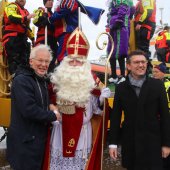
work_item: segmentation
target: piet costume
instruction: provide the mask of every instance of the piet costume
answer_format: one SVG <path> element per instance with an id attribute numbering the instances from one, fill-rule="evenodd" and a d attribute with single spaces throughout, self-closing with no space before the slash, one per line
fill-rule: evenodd
<path id="1" fill-rule="evenodd" d="M 112 0 L 109 5 L 109 12 L 107 16 L 108 16 L 108 21 L 107 19 L 108 25 L 106 26 L 110 28 L 111 37 L 112 35 L 114 42 L 114 51 L 112 57 L 116 57 L 118 60 L 118 58 L 123 56 L 127 56 L 128 48 L 128 44 L 130 32 L 130 19 L 133 15 L 134 12 L 133 3 L 131 0 L 121 0 L 123 1 L 117 0 Z M 110 50 L 110 47 L 109 48 Z"/>
<path id="2" fill-rule="evenodd" d="M 69 66 L 74 70 L 78 69 L 75 67 L 80 67 L 80 74 L 76 73 L 72 76 L 76 78 L 78 74 L 83 77 L 79 78 L 83 80 L 74 84 L 76 85 L 74 86 L 70 77 L 67 77 L 67 72 L 64 73 L 62 78 L 60 75 L 65 68 L 61 69 L 65 61 L 78 60 L 83 61 L 84 63 L 88 62 L 86 58 L 88 53 L 89 48 L 89 44 L 85 36 L 78 27 L 70 36 L 67 45 L 67 50 L 68 56 L 64 58 L 60 65 L 57 67 L 52 75 L 52 82 L 56 88 L 57 98 L 57 104 L 59 111 L 62 115 L 62 122 L 55 122 L 53 125 L 53 129 L 51 139 L 51 151 L 50 170 L 58 170 L 62 169 L 73 170 L 73 169 L 80 170 L 85 169 L 87 159 L 92 147 L 92 129 L 90 120 L 94 114 L 101 114 L 102 111 L 99 107 L 99 94 L 97 90 L 93 91 L 95 87 L 95 83 L 93 75 L 91 74 L 91 70 L 90 63 L 85 70 L 83 66 Z M 68 86 L 68 91 L 64 86 L 68 85 L 62 85 L 63 78 L 69 79 L 70 78 L 70 82 Z M 88 72 L 89 76 L 84 76 L 84 72 Z M 87 77 L 86 84 L 84 84 L 84 77 Z M 83 88 L 83 85 L 88 86 L 87 90 Z M 69 96 L 67 93 L 71 94 L 74 89 L 74 93 Z M 63 94 L 62 88 L 65 92 Z M 80 96 L 84 95 L 84 97 Z"/>
<path id="3" fill-rule="evenodd" d="M 77 0 L 61 0 L 60 4 L 57 8 L 53 15 L 49 18 L 49 21 L 50 23 L 55 25 L 55 36 L 59 45 L 59 47 L 57 51 L 57 59 L 60 63 L 62 61 L 63 57 L 67 55 L 66 48 L 67 41 L 70 35 L 78 26 L 78 8 L 80 7 L 82 13 L 86 14 L 93 23 L 96 24 L 99 22 L 101 16 L 104 12 L 104 10 L 102 9 L 97 8 L 93 7 L 85 6 L 80 2 Z"/>
<path id="4" fill-rule="evenodd" d="M 131 0 L 110 0 L 109 6 L 109 10 L 107 22 L 107 27 L 108 27 L 110 31 L 110 35 L 112 36 L 114 43 L 114 50 L 112 54 L 110 62 L 112 71 L 112 77 L 115 78 L 117 77 L 116 72 L 116 60 L 118 59 L 122 76 L 125 76 L 125 63 L 124 58 L 126 58 L 128 53 L 128 47 L 130 32 L 130 20 L 132 17 L 134 12 L 133 1 Z M 109 42 L 107 52 L 110 53 L 111 47 L 111 42 Z"/>

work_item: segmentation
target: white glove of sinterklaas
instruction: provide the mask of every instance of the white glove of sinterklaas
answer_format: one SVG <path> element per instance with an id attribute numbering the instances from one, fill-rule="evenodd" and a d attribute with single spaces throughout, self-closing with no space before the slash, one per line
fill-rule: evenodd
<path id="1" fill-rule="evenodd" d="M 109 98 L 111 96 L 111 92 L 109 88 L 107 87 L 106 87 L 101 90 L 101 94 L 99 98 L 100 104 L 102 105 L 104 101 L 105 98 Z"/>

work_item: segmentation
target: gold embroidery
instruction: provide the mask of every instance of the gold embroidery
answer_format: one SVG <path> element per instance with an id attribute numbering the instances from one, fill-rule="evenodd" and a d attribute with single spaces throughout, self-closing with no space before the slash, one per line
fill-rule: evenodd
<path id="1" fill-rule="evenodd" d="M 73 152 L 69 150 L 69 151 L 66 150 L 67 155 L 68 154 L 71 154 Z"/>
<path id="2" fill-rule="evenodd" d="M 75 139 L 73 138 L 71 139 L 70 140 L 68 144 L 69 147 L 74 147 L 75 143 Z"/>
<path id="3" fill-rule="evenodd" d="M 75 114 L 76 109 L 75 106 L 76 105 L 58 105 L 59 112 L 66 114 Z"/>

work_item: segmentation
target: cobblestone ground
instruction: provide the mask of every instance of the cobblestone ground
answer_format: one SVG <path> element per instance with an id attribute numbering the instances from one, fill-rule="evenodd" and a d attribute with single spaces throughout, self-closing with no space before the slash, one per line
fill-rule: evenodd
<path id="1" fill-rule="evenodd" d="M 121 161 L 120 148 L 118 148 L 118 158 L 115 162 L 112 158 L 110 158 L 108 150 L 108 147 L 104 149 L 103 162 L 103 170 L 127 170 L 121 167 Z"/>
<path id="2" fill-rule="evenodd" d="M 0 149 L 0 170 L 11 170 L 10 166 L 9 166 L 7 161 L 6 160 L 5 149 Z"/>
<path id="3" fill-rule="evenodd" d="M 121 167 L 121 161 L 120 154 L 118 156 L 118 160 L 117 161 L 113 161 L 110 157 L 108 153 L 108 148 L 106 148 L 104 149 L 103 164 L 103 170 L 125 170 L 125 169 Z M 10 166 L 8 164 L 5 159 L 5 151 L 6 150 L 2 149 L 0 151 L 0 170 L 11 170 Z M 119 148 L 119 153 L 120 153 L 120 149 Z"/>
<path id="4" fill-rule="evenodd" d="M 121 161 L 120 152 L 120 148 L 118 148 L 118 158 L 115 162 L 114 160 L 110 158 L 108 151 L 108 147 L 106 147 L 104 148 L 103 163 L 103 170 L 125 170 L 125 169 L 121 167 Z M 6 143 L 5 145 L 6 141 L 4 139 L 1 143 L 0 141 L 0 170 L 11 170 L 11 168 L 9 166 L 7 160 L 6 162 L 6 157 L 5 153 Z M 0 130 L 0 138 L 4 132 L 1 127 Z"/>

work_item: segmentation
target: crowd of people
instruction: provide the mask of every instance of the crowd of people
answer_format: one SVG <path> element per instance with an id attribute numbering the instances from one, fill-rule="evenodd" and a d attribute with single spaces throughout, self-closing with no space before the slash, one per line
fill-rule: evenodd
<path id="1" fill-rule="evenodd" d="M 93 135 L 91 121 L 94 114 L 103 116 L 103 107 L 106 98 L 110 97 L 111 93 L 110 88 L 103 86 L 99 86 L 100 80 L 91 69 L 90 63 L 87 59 L 89 50 L 89 43 L 78 23 L 78 7 L 95 25 L 99 22 L 104 10 L 99 8 L 84 5 L 78 0 L 57 0 L 56 9 L 52 12 L 53 4 L 53 0 L 43 0 L 44 7 L 40 7 L 31 14 L 24 7 L 27 0 L 16 0 L 5 7 L 3 21 L 3 54 L 7 58 L 9 71 L 12 77 L 11 96 L 11 120 L 7 136 L 7 158 L 11 166 L 15 170 L 59 170 L 63 169 L 72 170 L 84 170 L 85 168 L 93 146 Z M 170 61 L 170 36 L 168 25 L 158 35 L 156 39 L 155 47 L 158 59 L 161 63 L 154 66 L 151 63 L 151 54 L 149 50 L 150 41 L 154 33 L 156 25 L 155 17 L 156 15 L 156 0 L 138 0 L 135 8 L 132 0 L 109 0 L 106 27 L 113 39 L 114 45 L 114 49 L 110 59 L 111 73 L 108 82 L 116 84 L 113 106 L 110 112 L 110 130 L 108 139 L 109 145 L 109 153 L 111 158 L 117 159 L 118 153 L 118 146 L 121 144 L 122 166 L 128 170 L 170 170 L 170 116 L 169 112 L 170 104 L 170 81 L 164 77 L 168 70 L 165 63 Z M 136 50 L 129 53 L 130 22 L 133 18 L 135 25 Z M 36 40 L 30 27 L 31 18 L 33 23 L 38 28 Z M 111 41 L 108 42 L 107 53 L 109 54 L 112 46 Z M 117 62 L 118 60 L 120 71 L 120 75 L 117 74 Z M 27 42 L 29 37 L 31 43 Z M 124 116 L 122 121 L 122 112 Z"/>

